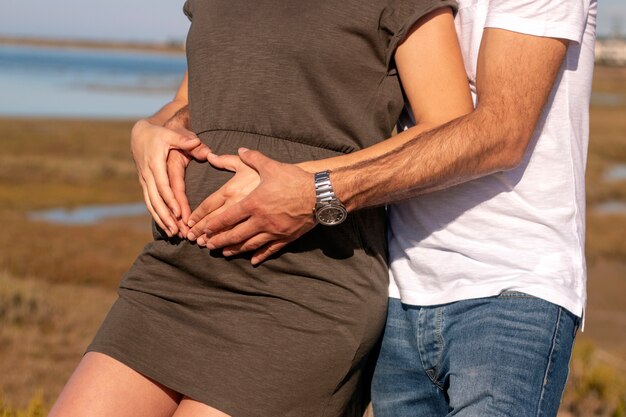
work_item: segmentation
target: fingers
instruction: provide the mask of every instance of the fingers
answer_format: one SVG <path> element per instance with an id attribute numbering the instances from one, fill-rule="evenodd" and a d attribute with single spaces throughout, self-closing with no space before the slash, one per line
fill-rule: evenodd
<path id="1" fill-rule="evenodd" d="M 188 230 L 186 225 L 190 214 L 189 204 L 185 193 L 184 180 L 184 174 L 190 158 L 178 149 L 170 149 L 166 162 L 160 159 L 155 159 L 149 168 L 153 175 L 156 185 L 159 194 L 175 218 L 178 230 L 182 228 L 184 235 Z M 178 138 L 174 140 L 170 141 L 170 146 L 183 145 L 192 143 L 194 147 L 190 150 L 190 154 L 195 158 L 205 160 L 210 152 L 209 147 L 201 143 L 197 137 L 188 137 L 183 141 L 186 143 L 177 143 L 181 137 L 180 135 L 172 135 Z M 176 192 L 172 189 L 172 184 L 176 184 Z M 179 225 L 177 220 L 182 220 Z M 171 173 L 174 177 L 170 177 Z"/>
<path id="2" fill-rule="evenodd" d="M 169 209 L 161 197 L 156 185 L 155 181 L 149 178 L 145 181 L 150 203 L 156 215 L 161 222 L 160 226 L 168 234 L 169 238 L 178 233 L 178 228 L 176 222 Z"/>
<path id="3" fill-rule="evenodd" d="M 146 175 L 147 181 L 140 173 L 139 180 L 143 190 L 144 201 L 149 212 L 159 227 L 170 237 L 176 234 L 177 228 L 175 224 L 175 221 L 158 193 L 154 184 L 154 180 L 148 175 Z"/>
<path id="4" fill-rule="evenodd" d="M 197 237 L 196 230 L 203 235 L 197 239 L 198 245 L 202 246 L 206 246 L 207 242 L 208 242 L 209 238 L 206 233 L 206 224 L 209 219 L 215 216 L 218 216 L 225 211 L 232 205 L 228 201 L 224 201 L 224 204 L 220 207 L 211 212 L 208 216 L 204 218 L 196 225 L 197 229 L 194 229 L 194 235 L 196 235 Z M 225 229 L 218 232 L 221 233 L 231 229 Z"/>
<path id="5" fill-rule="evenodd" d="M 189 217 L 188 225 L 191 227 L 190 232 L 190 240 L 203 234 L 212 234 L 219 233 L 231 228 L 243 220 L 247 219 L 250 214 L 250 205 L 245 205 L 245 197 L 259 184 L 259 178 L 256 172 L 241 162 L 236 155 L 228 155 L 223 157 L 212 156 L 208 159 L 217 160 L 219 165 L 237 171 L 234 177 L 202 202 L 199 207 L 194 210 Z"/>
<path id="6" fill-rule="evenodd" d="M 236 155 L 221 155 L 209 154 L 207 158 L 208 162 L 213 166 L 220 169 L 225 169 L 231 171 L 236 172 L 242 163 L 240 158 Z"/>
<path id="7" fill-rule="evenodd" d="M 191 131 L 183 127 L 179 127 L 169 126 L 166 122 L 165 128 L 168 129 L 165 135 L 165 141 L 171 149 L 180 149 L 186 151 L 195 158 L 199 160 L 206 160 L 207 155 L 210 153 L 210 148 L 205 144 Z"/>
<path id="8" fill-rule="evenodd" d="M 158 160 L 154 161 L 152 166 L 149 167 L 152 173 L 157 191 L 160 196 L 176 219 L 180 218 L 181 212 L 180 206 L 170 186 L 170 180 L 168 177 L 168 166 L 170 163 L 169 159 L 172 158 L 176 159 L 178 158 L 177 154 L 170 153 L 170 156 L 167 161 Z M 180 159 L 176 161 L 180 164 Z"/>
<path id="9" fill-rule="evenodd" d="M 169 152 L 173 145 L 190 146 L 195 147 L 201 142 L 190 131 L 188 135 L 181 135 L 168 129 L 148 124 L 134 126 L 131 136 L 131 147 L 144 192 L 146 204 L 158 225 L 171 237 L 178 232 L 178 228 L 175 217 L 180 217 L 181 209 L 170 187 L 167 171 L 166 163 Z"/>
<path id="10" fill-rule="evenodd" d="M 199 161 L 206 161 L 207 159 L 211 154 L 211 149 L 206 145 L 202 143 L 201 144 L 190 150 L 188 152 L 193 158 Z"/>
<path id="11" fill-rule="evenodd" d="M 150 199 L 146 185 L 145 181 L 140 177 L 140 182 L 142 186 L 142 189 L 145 203 L 148 210 L 154 220 L 161 229 L 167 231 L 167 227 L 163 223 L 151 204 Z"/>
<path id="12" fill-rule="evenodd" d="M 227 257 L 238 255 L 238 254 L 258 249 L 254 254 L 251 260 L 252 265 L 257 265 L 266 260 L 283 248 L 294 239 L 290 238 L 277 239 L 274 235 L 267 233 L 261 233 L 261 234 L 254 236 L 243 243 L 227 247 L 223 249 L 223 255 Z"/>
<path id="13" fill-rule="evenodd" d="M 226 200 L 219 190 L 209 196 L 191 213 L 187 224 L 190 228 L 187 234 L 187 238 L 192 241 L 205 233 L 206 225 L 209 220 L 207 216 L 223 206 Z"/>
<path id="14" fill-rule="evenodd" d="M 244 221 L 231 229 L 217 234 L 211 235 L 206 243 L 206 248 L 213 249 L 227 247 L 241 244 L 250 239 L 258 233 L 258 228 L 253 223 L 253 221 Z"/>
<path id="15" fill-rule="evenodd" d="M 266 245 L 260 249 L 255 253 L 251 259 L 252 265 L 257 265 L 263 262 L 276 253 L 289 243 L 293 239 L 282 239 L 270 243 Z"/>
<path id="16" fill-rule="evenodd" d="M 232 210 L 219 216 L 215 216 L 212 218 L 207 218 L 208 215 L 222 206 L 227 199 L 223 191 L 223 187 L 205 199 L 190 215 L 188 225 L 195 231 L 204 233 L 208 229 L 209 233 L 220 231 L 233 226 L 248 217 L 240 206 L 242 204 L 235 204 Z M 201 220 L 206 221 L 201 229 L 198 225 Z"/>
<path id="17" fill-rule="evenodd" d="M 273 235 L 268 233 L 261 233 L 255 236 L 254 236 L 242 243 L 230 246 L 225 247 L 222 252 L 224 256 L 232 256 L 241 253 L 250 251 L 255 250 L 277 238 Z"/>
<path id="18" fill-rule="evenodd" d="M 202 144 L 201 140 L 192 132 L 186 129 L 182 128 L 177 128 L 175 129 L 169 129 L 170 134 L 165 135 L 166 141 L 170 147 L 177 149 L 181 149 L 189 151 L 197 147 Z"/>
<path id="19" fill-rule="evenodd" d="M 185 190 L 185 176 L 186 164 L 183 156 L 182 155 L 174 157 L 171 156 L 168 160 L 167 167 L 170 185 L 175 198 L 179 205 L 180 209 L 180 217 L 178 222 L 179 236 L 182 238 L 186 236 L 189 230 L 187 224 L 191 212 Z"/>
<path id="20" fill-rule="evenodd" d="M 215 216 L 210 216 L 205 218 L 205 222 L 203 232 L 210 234 L 218 233 L 225 230 L 230 229 L 247 219 L 250 215 L 250 211 L 246 207 L 242 199 L 242 201 L 229 207 L 229 209 Z M 224 246 L 230 245 L 242 242 L 245 239 L 241 239 L 237 241 L 228 241 Z M 195 211 L 190 217 L 190 222 L 194 220 Z M 247 238 L 252 235 L 245 237 Z"/>
<path id="21" fill-rule="evenodd" d="M 264 166 L 275 161 L 267 157 L 260 152 L 247 149 L 248 148 L 239 148 L 238 153 L 241 160 L 247 165 L 251 167 L 257 171 L 264 168 Z"/>

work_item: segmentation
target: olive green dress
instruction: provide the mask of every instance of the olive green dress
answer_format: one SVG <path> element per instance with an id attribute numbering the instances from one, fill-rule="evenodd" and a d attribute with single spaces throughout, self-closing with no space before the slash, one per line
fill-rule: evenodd
<path id="1" fill-rule="evenodd" d="M 383 208 L 351 213 L 344 224 L 334 227 L 318 226 L 258 267 L 252 267 L 249 256 L 227 258 L 185 240 L 171 238 L 154 226 L 154 241 L 147 245 L 121 281 L 118 298 L 88 350 L 105 353 L 166 386 L 236 417 L 305 417 L 345 415 L 350 399 L 363 383 L 364 370 L 384 326 L 388 283 L 385 236 L 385 214 Z M 451 0 L 318 0 L 314 1 L 240 0 L 188 0 L 184 10 L 192 21 L 187 41 L 191 128 L 216 154 L 235 154 L 239 146 L 256 149 L 279 161 L 294 162 L 330 157 L 367 147 L 390 136 L 403 105 L 403 96 L 392 53 L 418 18 L 437 8 L 455 5 Z M 214 169 L 207 163 L 192 162 L 186 173 L 186 188 L 192 209 L 231 177 L 230 173 Z"/>

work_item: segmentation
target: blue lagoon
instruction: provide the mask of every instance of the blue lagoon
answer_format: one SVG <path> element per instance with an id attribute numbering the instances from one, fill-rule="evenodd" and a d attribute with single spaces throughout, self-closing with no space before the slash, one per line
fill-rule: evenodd
<path id="1" fill-rule="evenodd" d="M 185 55 L 128 51 L 16 46 L 0 45 L 0 117 L 47 117 L 114 118 L 133 119 L 151 114 L 172 98 L 186 68 Z"/>

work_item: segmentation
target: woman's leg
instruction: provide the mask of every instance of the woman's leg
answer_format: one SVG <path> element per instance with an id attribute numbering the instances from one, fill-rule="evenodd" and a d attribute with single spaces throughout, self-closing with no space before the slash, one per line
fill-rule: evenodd
<path id="1" fill-rule="evenodd" d="M 180 403 L 176 411 L 172 417 L 230 417 L 229 415 L 207 405 L 191 399 L 185 396 Z"/>
<path id="2" fill-rule="evenodd" d="M 95 352 L 89 352 L 83 358 L 67 383 L 52 409 L 48 417 L 78 417 L 82 416 L 95 417 L 170 417 L 176 409 L 181 398 L 179 394 L 155 382 L 107 355 Z"/>

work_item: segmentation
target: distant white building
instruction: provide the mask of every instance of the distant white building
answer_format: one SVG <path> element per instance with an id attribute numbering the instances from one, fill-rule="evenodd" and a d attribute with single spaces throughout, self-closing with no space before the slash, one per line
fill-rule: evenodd
<path id="1" fill-rule="evenodd" d="M 608 65 L 622 66 L 626 65 L 626 39 L 620 38 L 611 38 L 607 39 L 597 39 L 595 46 L 595 59 L 596 63 Z"/>

